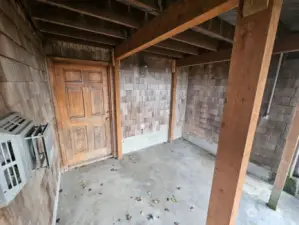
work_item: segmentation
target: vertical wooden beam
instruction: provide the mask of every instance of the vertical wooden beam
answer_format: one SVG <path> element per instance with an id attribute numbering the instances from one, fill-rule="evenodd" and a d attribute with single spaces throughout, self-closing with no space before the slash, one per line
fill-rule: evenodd
<path id="1" fill-rule="evenodd" d="M 286 141 L 281 159 L 278 170 L 276 176 L 273 188 L 268 204 L 269 207 L 275 210 L 276 210 L 280 196 L 285 184 L 292 162 L 294 156 L 296 152 L 298 142 L 299 134 L 299 106 L 297 105 L 289 132 Z"/>
<path id="2" fill-rule="evenodd" d="M 171 89 L 171 94 L 170 111 L 169 129 L 169 135 L 168 139 L 171 143 L 174 139 L 175 119 L 176 115 L 176 99 L 177 81 L 177 75 L 176 66 L 176 62 L 177 61 L 173 60 L 172 65 L 172 72 Z"/>
<path id="3" fill-rule="evenodd" d="M 114 67 L 114 100 L 115 106 L 114 104 L 115 112 L 115 125 L 116 143 L 117 159 L 122 159 L 123 155 L 122 148 L 122 142 L 123 138 L 121 121 L 121 117 L 120 100 L 120 60 L 115 60 L 114 56 L 114 52 L 112 52 L 112 63 Z"/>
<path id="4" fill-rule="evenodd" d="M 245 178 L 258 118 L 270 62 L 282 4 L 282 0 L 270 0 L 268 8 L 264 10 L 247 17 L 242 17 L 242 7 L 239 6 L 236 29 L 229 73 L 226 100 L 220 132 L 218 149 L 210 200 L 207 221 L 207 225 L 234 225 L 242 192 L 242 188 Z"/>

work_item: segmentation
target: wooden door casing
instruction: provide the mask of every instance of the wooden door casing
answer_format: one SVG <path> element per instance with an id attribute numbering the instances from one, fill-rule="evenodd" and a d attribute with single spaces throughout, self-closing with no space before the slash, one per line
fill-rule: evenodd
<path id="1" fill-rule="evenodd" d="M 54 93 L 57 109 L 56 109 L 58 128 L 63 166 L 74 166 L 110 156 L 112 155 L 111 138 L 111 112 L 110 108 L 111 100 L 109 96 L 110 90 L 110 75 L 108 66 L 93 66 L 67 63 L 54 63 L 53 83 L 54 87 Z"/>

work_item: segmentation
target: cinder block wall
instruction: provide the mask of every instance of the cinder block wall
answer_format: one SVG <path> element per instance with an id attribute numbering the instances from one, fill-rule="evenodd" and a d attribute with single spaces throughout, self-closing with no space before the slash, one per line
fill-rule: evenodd
<path id="1" fill-rule="evenodd" d="M 48 80 L 45 62 L 45 57 L 42 52 L 41 46 L 33 31 L 30 27 L 24 16 L 22 11 L 13 0 L 1 0 L 0 3 L 0 117 L 11 111 L 19 112 L 26 117 L 33 120 L 37 123 L 48 123 L 54 124 L 54 117 L 48 85 Z M 43 169 L 33 174 L 33 178 L 29 181 L 21 192 L 16 198 L 8 207 L 0 209 L 0 225 L 49 225 L 51 222 L 57 186 L 59 167 L 59 163 L 57 149 L 54 153 L 53 164 L 51 169 Z"/>
<path id="2" fill-rule="evenodd" d="M 285 140 L 295 105 L 299 96 L 299 59 L 289 59 L 285 60 L 279 76 L 277 85 L 275 89 L 273 102 L 270 110 L 270 114 L 268 119 L 261 118 L 266 111 L 274 81 L 278 58 L 273 56 L 270 68 L 267 81 L 259 120 L 255 136 L 251 158 L 251 162 L 275 173 L 277 170 L 285 142 Z M 212 146 L 217 146 L 224 104 L 229 66 L 229 63 L 218 63 L 193 67 L 190 70 L 187 102 L 186 117 L 184 129 L 184 136 L 194 138 L 198 137 Z"/>
<path id="3" fill-rule="evenodd" d="M 170 110 L 171 69 L 171 60 L 146 54 L 138 54 L 122 61 L 120 78 L 121 88 L 121 109 L 122 115 L 123 139 L 123 151 L 126 153 L 137 150 L 157 144 L 168 141 L 169 114 Z M 184 114 L 186 98 L 187 82 L 187 74 L 183 72 L 178 73 L 178 81 L 177 106 L 178 112 L 176 116 L 176 137 L 181 137 L 181 132 L 184 119 Z M 142 69 L 142 64 L 148 65 Z"/>

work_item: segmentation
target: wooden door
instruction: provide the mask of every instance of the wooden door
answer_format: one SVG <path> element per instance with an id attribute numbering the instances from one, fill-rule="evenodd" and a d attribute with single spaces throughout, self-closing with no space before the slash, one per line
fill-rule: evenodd
<path id="1" fill-rule="evenodd" d="M 52 83 L 54 87 L 56 104 L 56 110 L 61 151 L 63 162 L 63 166 L 69 166 L 80 165 L 112 155 L 111 144 L 111 114 L 109 104 L 111 104 L 109 96 L 109 79 L 108 67 L 102 66 L 93 66 L 73 64 L 54 63 L 54 78 Z"/>

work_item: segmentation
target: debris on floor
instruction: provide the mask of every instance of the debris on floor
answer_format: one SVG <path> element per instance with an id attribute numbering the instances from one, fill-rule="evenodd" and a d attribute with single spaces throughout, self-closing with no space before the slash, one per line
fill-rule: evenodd
<path id="1" fill-rule="evenodd" d="M 140 202 L 142 200 L 140 196 L 138 197 L 136 197 L 135 200 Z"/>
<path id="2" fill-rule="evenodd" d="M 160 201 L 157 199 L 152 200 L 153 203 L 158 204 Z"/>
<path id="3" fill-rule="evenodd" d="M 147 216 L 147 220 L 153 220 L 154 218 L 155 217 L 151 214 L 148 214 Z"/>
<path id="4" fill-rule="evenodd" d="M 132 216 L 128 214 L 126 214 L 126 220 L 129 221 L 132 219 Z"/>
<path id="5" fill-rule="evenodd" d="M 173 203 L 177 203 L 176 197 L 173 195 L 170 197 L 170 199 Z"/>

